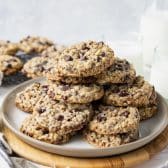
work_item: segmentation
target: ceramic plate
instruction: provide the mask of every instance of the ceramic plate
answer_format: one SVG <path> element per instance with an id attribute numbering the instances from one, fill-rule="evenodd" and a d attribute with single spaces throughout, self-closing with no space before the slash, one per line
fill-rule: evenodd
<path id="1" fill-rule="evenodd" d="M 4 122 L 9 129 L 25 142 L 35 147 L 45 151 L 58 154 L 67 156 L 84 157 L 97 157 L 110 156 L 119 154 L 131 151 L 143 146 L 151 141 L 155 138 L 164 130 L 167 125 L 168 121 L 168 110 L 167 105 L 163 97 L 162 96 L 158 94 L 159 103 L 159 107 L 158 112 L 153 118 L 147 120 L 140 123 L 140 137 L 137 141 L 116 147 L 104 148 L 97 148 L 93 146 L 92 146 L 85 141 L 83 139 L 81 136 L 77 136 L 73 137 L 71 141 L 63 145 L 56 145 L 50 144 L 36 140 L 23 134 L 23 133 L 19 132 L 19 128 L 22 122 L 29 114 L 22 111 L 21 111 L 15 107 L 15 95 L 19 92 L 25 87 L 34 82 L 42 82 L 42 79 L 35 79 L 37 80 L 32 80 L 24 83 L 13 89 L 5 98 L 2 105 L 2 113 Z"/>

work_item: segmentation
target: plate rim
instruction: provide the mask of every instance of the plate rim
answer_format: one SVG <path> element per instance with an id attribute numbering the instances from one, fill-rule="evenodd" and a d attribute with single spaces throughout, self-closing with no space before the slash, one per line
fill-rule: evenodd
<path id="1" fill-rule="evenodd" d="M 12 126 L 6 117 L 5 112 L 5 105 L 7 100 L 10 95 L 18 89 L 26 86 L 34 82 L 39 82 L 43 80 L 45 78 L 41 77 L 40 78 L 32 79 L 22 83 L 17 86 L 13 88 L 5 95 L 1 104 L 1 113 L 3 122 L 14 134 L 20 138 L 26 143 L 27 143 L 27 141 L 31 142 L 37 145 L 42 146 L 47 148 L 51 148 L 55 147 L 60 150 L 63 148 L 65 149 L 63 150 L 70 150 L 81 151 L 81 150 L 86 152 L 87 151 L 95 151 L 99 150 L 103 151 L 108 149 L 109 150 L 120 149 L 124 146 L 125 147 L 127 147 L 131 145 L 135 145 L 139 143 L 146 142 L 146 141 L 148 142 L 144 144 L 139 146 L 139 147 L 132 149 L 134 150 L 141 147 L 150 142 L 154 139 L 165 129 L 168 124 L 168 105 L 166 101 L 162 95 L 157 92 L 158 97 L 160 97 L 162 102 L 166 105 L 167 113 L 165 114 L 166 116 L 166 118 L 164 118 L 164 121 L 161 128 L 158 129 L 156 133 L 156 131 L 151 133 L 151 134 L 135 141 L 115 147 L 109 147 L 101 148 L 95 147 L 88 149 L 82 148 L 75 148 L 66 146 L 51 144 L 41 141 L 35 139 L 24 134 L 18 130 L 14 127 L 12 127 Z M 150 135 L 150 139 L 149 137 Z M 39 149 L 41 149 L 40 147 Z"/>

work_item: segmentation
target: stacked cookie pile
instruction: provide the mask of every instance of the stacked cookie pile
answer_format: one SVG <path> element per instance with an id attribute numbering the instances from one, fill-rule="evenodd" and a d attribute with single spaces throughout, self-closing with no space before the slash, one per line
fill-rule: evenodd
<path id="1" fill-rule="evenodd" d="M 132 141 L 138 139 L 139 124 L 140 120 L 150 118 L 156 111 L 156 95 L 153 87 L 141 77 L 136 77 L 136 72 L 132 65 L 126 60 L 115 57 L 112 49 L 107 45 L 102 42 L 87 41 L 65 48 L 59 52 L 53 53 L 53 55 L 48 57 L 48 60 L 44 67 L 43 74 L 47 80 L 43 83 L 35 83 L 29 86 L 21 92 L 16 95 L 16 106 L 22 110 L 32 114 L 23 122 L 20 130 L 25 134 L 39 140 L 55 144 L 67 143 L 71 137 L 80 132 L 82 132 L 86 140 L 90 143 L 99 147 L 109 147 L 118 146 Z"/>

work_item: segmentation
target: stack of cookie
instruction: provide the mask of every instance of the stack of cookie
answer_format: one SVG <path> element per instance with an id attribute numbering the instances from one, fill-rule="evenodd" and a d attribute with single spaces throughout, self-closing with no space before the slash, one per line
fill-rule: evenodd
<path id="1" fill-rule="evenodd" d="M 16 106 L 22 110 L 27 112 L 32 113 L 22 124 L 21 129 L 23 133 L 36 139 L 50 143 L 57 144 L 68 142 L 71 137 L 77 133 L 82 131 L 86 140 L 90 143 L 99 147 L 109 147 L 118 146 L 132 141 L 138 139 L 139 123 L 140 119 L 145 119 L 152 116 L 156 111 L 156 95 L 153 87 L 141 77 L 136 77 L 136 72 L 132 65 L 126 60 L 115 57 L 112 49 L 107 45 L 102 42 L 86 41 L 66 48 L 48 57 L 47 61 L 43 67 L 43 74 L 47 80 L 43 83 L 35 83 L 16 95 Z"/>

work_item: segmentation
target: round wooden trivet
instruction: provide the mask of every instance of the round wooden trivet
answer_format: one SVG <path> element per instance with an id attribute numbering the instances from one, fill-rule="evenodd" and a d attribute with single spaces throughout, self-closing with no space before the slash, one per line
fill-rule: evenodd
<path id="1" fill-rule="evenodd" d="M 14 152 L 23 157 L 27 159 L 43 165 L 47 165 L 47 166 L 63 168 L 63 167 L 74 168 L 125 168 L 134 166 L 150 159 L 156 154 L 158 153 L 165 148 L 168 144 L 168 126 L 158 137 L 148 144 L 141 148 L 137 150 L 130 152 L 126 154 L 123 154 L 116 156 L 101 158 L 79 158 L 67 157 L 54 154 L 45 152 L 35 148 L 25 143 L 21 140 L 13 133 L 7 128 L 4 128 L 4 133 L 7 140 Z"/>

